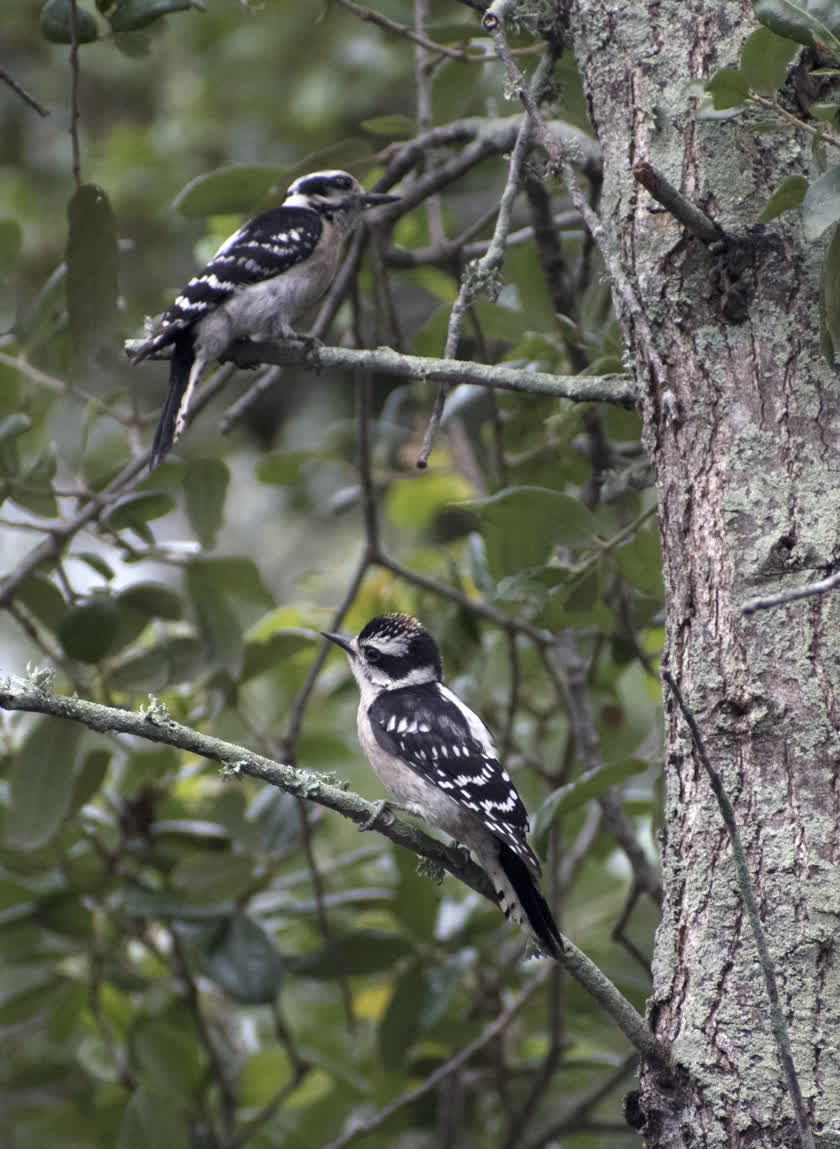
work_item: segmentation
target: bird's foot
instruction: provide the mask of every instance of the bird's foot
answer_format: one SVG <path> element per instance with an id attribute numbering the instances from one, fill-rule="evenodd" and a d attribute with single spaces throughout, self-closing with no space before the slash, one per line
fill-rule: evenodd
<path id="1" fill-rule="evenodd" d="M 364 822 L 359 825 L 359 831 L 361 832 L 375 829 L 382 818 L 387 815 L 387 820 L 381 822 L 382 825 L 390 825 L 394 822 L 393 804 L 386 799 L 376 802 L 372 813 Z"/>

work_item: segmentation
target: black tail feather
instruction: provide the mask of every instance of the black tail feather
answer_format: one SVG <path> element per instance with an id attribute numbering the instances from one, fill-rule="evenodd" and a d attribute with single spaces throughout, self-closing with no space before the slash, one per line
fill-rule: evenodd
<path id="1" fill-rule="evenodd" d="M 499 840 L 499 861 L 519 900 L 535 935 L 548 953 L 555 957 L 564 951 L 564 944 L 551 911 L 537 883 L 524 861 L 503 841 Z"/>
<path id="2" fill-rule="evenodd" d="M 170 362 L 169 388 L 161 417 L 157 427 L 152 447 L 152 457 L 149 468 L 154 471 L 174 443 L 176 419 L 188 386 L 189 376 L 194 360 L 194 341 L 191 332 L 185 331 L 177 334 L 173 340 L 172 356 Z"/>

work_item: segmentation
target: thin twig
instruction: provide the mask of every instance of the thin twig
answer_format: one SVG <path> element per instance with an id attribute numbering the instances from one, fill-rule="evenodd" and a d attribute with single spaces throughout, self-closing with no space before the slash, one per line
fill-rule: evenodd
<path id="1" fill-rule="evenodd" d="M 13 90 L 40 115 L 43 117 L 49 116 L 49 111 L 24 89 L 8 72 L 5 68 L 0 67 L 0 80 L 4 81 Z"/>
<path id="2" fill-rule="evenodd" d="M 537 989 L 541 987 L 551 974 L 552 966 L 547 965 L 534 978 L 476 1038 L 414 1088 L 409 1090 L 368 1118 L 354 1122 L 352 1128 L 328 1144 L 323 1149 L 342 1149 L 356 1139 L 379 1128 L 402 1109 L 416 1102 L 454 1074 L 478 1052 L 496 1039 L 508 1026 Z"/>
<path id="3" fill-rule="evenodd" d="M 282 741 L 283 755 L 290 763 L 296 762 L 296 749 L 305 711 L 314 687 L 333 648 L 331 644 L 325 640 L 318 652 L 311 668 L 293 703 L 285 735 Z M 330 631 L 338 628 L 352 605 L 359 591 L 370 562 L 368 556 L 364 554 L 355 569 L 344 598 L 332 617 Z"/>
<path id="4" fill-rule="evenodd" d="M 480 291 L 487 290 L 493 295 L 496 275 L 503 262 L 506 240 L 511 228 L 512 208 L 520 185 L 524 164 L 529 150 L 533 120 L 527 113 L 519 128 L 508 168 L 507 178 L 500 201 L 493 237 L 483 257 L 468 268 L 462 278 L 458 294 L 451 310 L 444 353 L 444 358 L 451 361 L 455 358 L 464 316 Z M 448 387 L 442 381 L 437 392 L 416 465 L 423 470 L 428 464 L 428 458 L 441 421 Z M 534 88 L 542 89 L 547 73 L 544 56 L 534 78 Z"/>
<path id="5" fill-rule="evenodd" d="M 691 203 L 656 169 L 647 161 L 640 161 L 633 166 L 632 173 L 637 182 L 690 232 L 707 244 L 718 243 L 725 239 L 725 234 L 720 226 L 704 212 Z"/>
<path id="6" fill-rule="evenodd" d="M 825 578 L 802 586 L 778 592 L 772 595 L 756 597 L 748 600 L 741 608 L 742 614 L 747 615 L 804 599 L 821 595 L 837 588 L 840 583 L 840 570 Z"/>
<path id="7" fill-rule="evenodd" d="M 753 90 L 749 91 L 748 101 L 765 108 L 771 109 L 783 118 L 800 128 L 817 137 L 821 140 L 836 147 L 840 147 L 840 138 L 821 121 L 817 126 L 806 122 L 782 106 L 775 97 L 769 98 Z"/>
<path id="8" fill-rule="evenodd" d="M 673 694 L 690 732 L 695 751 L 708 777 L 730 840 L 741 898 L 745 906 L 758 953 L 770 1005 L 772 1030 L 790 1095 L 802 1149 L 814 1149 L 814 1140 L 794 1064 L 786 1019 L 781 1006 L 774 962 L 770 955 L 755 899 L 749 870 L 736 822 L 734 808 L 724 789 L 720 776 L 709 759 L 699 727 L 693 712 L 687 705 L 670 670 L 664 670 L 663 678 Z"/>
<path id="9" fill-rule="evenodd" d="M 464 62 L 473 59 L 483 62 L 488 58 L 484 55 L 472 57 L 464 51 L 450 48 L 430 40 L 420 32 L 390 19 L 381 13 L 354 2 L 354 0 L 336 0 L 341 6 L 350 11 L 362 21 L 371 23 L 412 42 L 424 50 L 439 56 L 443 56 Z"/>
<path id="10" fill-rule="evenodd" d="M 79 28 L 77 0 L 71 0 L 70 9 L 71 40 L 70 55 L 71 85 L 71 104 L 70 131 L 72 151 L 72 171 L 74 180 L 77 187 L 81 185 L 81 175 L 80 152 L 78 132 L 79 110 L 79 62 L 78 58 L 79 40 Z"/>
<path id="11" fill-rule="evenodd" d="M 623 270 L 619 259 L 606 240 L 606 234 L 599 217 L 582 192 L 573 167 L 566 150 L 561 147 L 542 115 L 531 91 L 508 46 L 504 28 L 504 17 L 511 0 L 497 0 L 486 13 L 484 20 L 485 27 L 491 31 L 498 55 L 503 60 L 510 81 L 516 88 L 526 110 L 534 120 L 539 138 L 555 170 L 561 174 L 573 203 L 598 246 L 616 292 L 636 326 L 639 344 L 643 351 L 658 387 L 663 389 L 667 383 L 667 374 L 639 297 Z"/>
<path id="12" fill-rule="evenodd" d="M 193 1018 L 200 1040 L 206 1051 L 214 1081 L 220 1091 L 225 1143 L 229 1142 L 233 1137 L 235 1129 L 236 1101 L 236 1093 L 228 1077 L 226 1066 L 218 1051 L 207 1019 L 202 1008 L 197 983 L 189 964 L 188 958 L 177 929 L 173 926 L 169 932 L 178 971 L 184 985 L 184 995 L 187 1007 Z"/>
<path id="13" fill-rule="evenodd" d="M 602 1101 L 607 1098 L 634 1068 L 638 1059 L 634 1052 L 627 1055 L 614 1072 L 603 1082 L 586 1095 L 567 1113 L 525 1145 L 524 1149 L 541 1149 L 548 1144 L 562 1139 L 565 1135 L 579 1130 L 588 1131 L 592 1129 L 592 1125 L 584 1122 L 594 1108 Z"/>
<path id="14" fill-rule="evenodd" d="M 373 556 L 380 551 L 380 536 L 376 494 L 372 470 L 370 387 L 370 381 L 366 372 L 358 371 L 356 375 L 357 427 L 357 455 L 360 480 L 362 508 L 367 554 Z"/>

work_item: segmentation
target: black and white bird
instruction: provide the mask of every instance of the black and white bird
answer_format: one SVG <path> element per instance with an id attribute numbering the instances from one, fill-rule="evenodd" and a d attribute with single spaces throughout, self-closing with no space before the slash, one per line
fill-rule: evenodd
<path id="1" fill-rule="evenodd" d="M 172 344 L 169 390 L 153 443 L 151 467 L 155 468 L 182 433 L 195 386 L 206 364 L 221 356 L 237 338 L 295 338 L 292 324 L 326 293 L 337 272 L 342 243 L 358 225 L 365 209 L 397 200 L 395 195 L 366 193 L 359 182 L 345 171 L 318 171 L 297 179 L 290 187 L 282 205 L 251 220 L 226 240 L 203 270 L 192 278 L 164 315 L 156 333 L 131 354 L 133 362 L 139 362 L 168 344 Z"/>
<path id="2" fill-rule="evenodd" d="M 528 815 L 515 786 L 501 764 L 491 734 L 480 718 L 443 684 L 440 652 L 434 639 L 417 619 L 405 614 L 392 614 L 373 618 L 356 637 L 325 633 L 325 637 L 345 650 L 361 694 L 357 718 L 359 741 L 374 771 L 401 808 L 439 828 L 472 850 L 491 880 L 504 913 L 553 957 L 563 951 L 563 943 L 550 909 L 540 889 L 541 865 L 527 842 Z"/>

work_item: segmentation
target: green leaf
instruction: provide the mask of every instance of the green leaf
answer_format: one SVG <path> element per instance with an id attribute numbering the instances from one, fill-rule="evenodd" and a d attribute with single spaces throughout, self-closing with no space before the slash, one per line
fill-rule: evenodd
<path id="1" fill-rule="evenodd" d="M 396 113 L 370 118 L 362 121 L 361 126 L 366 130 L 376 135 L 382 136 L 395 140 L 403 140 L 410 139 L 415 135 L 416 125 L 414 119 L 402 114 Z"/>
<path id="2" fill-rule="evenodd" d="M 109 677 L 109 682 L 114 689 L 158 692 L 168 686 L 188 681 L 197 677 L 206 669 L 206 659 L 200 642 L 192 636 L 177 636 L 157 644 L 152 649 L 130 657 L 116 665 Z"/>
<path id="3" fill-rule="evenodd" d="M 47 0 L 40 12 L 40 28 L 42 36 L 51 42 L 63 44 L 72 44 L 72 9 L 71 0 Z M 96 40 L 98 35 L 97 23 L 93 14 L 78 6 L 77 11 L 78 43 L 87 43 Z"/>
<path id="4" fill-rule="evenodd" d="M 163 492 L 132 495 L 119 502 L 104 519 L 110 530 L 132 529 L 151 544 L 155 540 L 144 524 L 150 521 L 163 517 L 175 509 L 176 503 L 172 496 Z"/>
<path id="5" fill-rule="evenodd" d="M 255 473 L 259 481 L 266 484 L 285 486 L 293 485 L 300 479 L 303 468 L 312 460 L 319 460 L 325 457 L 323 452 L 308 450 L 290 450 L 273 454 L 261 460 L 257 465 Z"/>
<path id="6" fill-rule="evenodd" d="M 226 591 L 244 602 L 270 608 L 274 606 L 274 599 L 264 583 L 258 567 L 252 559 L 241 557 L 218 557 L 220 558 L 196 559 L 190 564 L 191 568 L 201 567 L 205 573 L 219 583 Z"/>
<path id="7" fill-rule="evenodd" d="M 188 1102 L 191 1095 L 200 1085 L 206 1066 L 206 1057 L 191 1028 L 187 1029 L 153 1017 L 141 1018 L 131 1035 L 130 1043 L 137 1066 L 157 1093 L 172 1094 L 183 1103 Z"/>
<path id="8" fill-rule="evenodd" d="M 287 170 L 274 165 L 242 165 L 231 167 L 225 167 L 198 177 L 189 182 L 174 200 L 173 207 L 182 215 L 190 218 L 203 217 L 214 214 L 252 214 L 255 206 L 266 197 L 274 186 L 286 187 Z"/>
<path id="9" fill-rule="evenodd" d="M 835 227 L 826 255 L 822 271 L 820 299 L 821 342 L 823 352 L 830 367 L 834 367 L 835 357 L 840 351 L 840 228 Z"/>
<path id="10" fill-rule="evenodd" d="M 120 604 L 130 608 L 149 618 L 160 618 L 172 621 L 180 619 L 183 614 L 183 601 L 178 593 L 165 585 L 151 582 L 136 583 L 117 595 Z"/>
<path id="11" fill-rule="evenodd" d="M 93 359 L 105 348 L 115 348 L 117 343 L 118 287 L 117 277 L 118 249 L 115 218 L 107 194 L 97 185 L 82 185 L 76 191 L 68 206 L 69 230 L 66 251 L 66 288 L 69 325 L 79 355 L 86 361 Z"/>
<path id="12" fill-rule="evenodd" d="M 833 0 L 753 0 L 754 13 L 759 22 L 778 35 L 810 47 L 820 44 L 836 58 L 840 57 L 840 5 Z"/>
<path id="13" fill-rule="evenodd" d="M 748 85 L 745 77 L 742 72 L 734 68 L 725 68 L 714 74 L 707 84 L 706 89 L 712 97 L 715 110 L 724 110 L 736 107 L 744 103 L 748 95 Z"/>
<path id="14" fill-rule="evenodd" d="M 545 835 L 556 818 L 573 810 L 589 800 L 598 797 L 611 787 L 649 769 L 650 763 L 640 759 L 630 758 L 588 771 L 571 783 L 560 787 L 551 793 L 537 812 L 534 822 L 533 837 L 538 844 L 544 841 Z"/>
<path id="15" fill-rule="evenodd" d="M 192 903 L 209 905 L 222 903 L 237 899 L 248 891 L 254 880 L 254 859 L 246 854 L 232 855 L 226 852 L 212 854 L 198 852 L 186 856 L 178 862 L 171 876 L 172 885 L 177 894 Z"/>
<path id="16" fill-rule="evenodd" d="M 93 913 L 82 901 L 77 894 L 66 891 L 47 896 L 38 902 L 35 913 L 35 920 L 43 927 L 57 933 L 80 940 L 91 936 L 93 926 Z"/>
<path id="17" fill-rule="evenodd" d="M 104 578 L 107 581 L 111 581 L 115 576 L 114 570 L 102 556 L 91 552 L 73 551 L 72 558 L 82 561 Z"/>
<path id="18" fill-rule="evenodd" d="M 25 471 L 25 482 L 35 485 L 49 484 L 56 475 L 57 467 L 57 448 L 54 441 L 47 442 Z"/>
<path id="19" fill-rule="evenodd" d="M 397 980 L 392 997 L 378 1027 L 377 1037 L 381 1061 L 386 1070 L 393 1072 L 403 1064 L 406 1052 L 412 1044 L 420 1031 L 426 1002 L 426 985 L 421 968 L 413 963 Z"/>
<path id="20" fill-rule="evenodd" d="M 291 1067 L 288 1055 L 285 1050 L 278 1048 L 268 1048 L 252 1054 L 247 1060 L 242 1068 L 238 1082 L 238 1104 L 244 1108 L 261 1108 L 271 1100 L 291 1077 Z"/>
<path id="21" fill-rule="evenodd" d="M 44 984 L 13 994 L 4 994 L 2 1004 L 0 1004 L 0 1026 L 4 1029 L 35 1019 L 38 1015 L 46 1014 L 51 1003 L 63 987 L 61 982 L 56 979 L 52 979 Z"/>
<path id="22" fill-rule="evenodd" d="M 421 473 L 415 477 L 400 479 L 391 484 L 386 499 L 387 514 L 396 526 L 416 530 L 423 530 L 431 527 L 438 515 L 454 503 L 467 499 L 474 488 L 461 476 L 454 473 L 437 472 Z"/>
<path id="23" fill-rule="evenodd" d="M 18 221 L 11 219 L 0 219 L 0 266 L 3 270 L 1 274 L 10 274 L 16 264 L 22 243 L 22 230 Z"/>
<path id="24" fill-rule="evenodd" d="M 476 510 L 481 520 L 490 571 L 496 580 L 545 563 L 557 545 L 576 547 L 587 545 L 596 533 L 596 522 L 591 512 L 578 501 L 556 491 L 540 487 L 521 486 L 507 489 L 496 495 L 468 502 L 466 506 Z"/>
<path id="25" fill-rule="evenodd" d="M 808 188 L 808 180 L 803 176 L 797 175 L 788 178 L 779 186 L 767 202 L 757 218 L 760 223 L 766 223 L 776 218 L 783 213 L 799 205 L 803 200 Z"/>
<path id="26" fill-rule="evenodd" d="M 441 898 L 440 888 L 431 880 L 418 872 L 418 859 L 410 850 L 396 850 L 394 856 L 400 878 L 394 911 L 396 916 L 417 940 L 428 940 L 433 935 Z"/>
<path id="27" fill-rule="evenodd" d="M 189 1131 L 185 1115 L 180 1105 L 172 1099 L 143 1087 L 134 1090 L 126 1106 L 119 1132 L 116 1149 L 173 1149 L 191 1149 Z"/>
<path id="28" fill-rule="evenodd" d="M 49 842 L 58 830 L 70 808 L 73 794 L 75 760 L 84 730 L 79 724 L 48 716 L 39 718 L 26 737 L 19 751 L 12 761 L 9 784 L 9 807 L 5 821 L 5 845 L 14 850 L 34 850 Z"/>
<path id="29" fill-rule="evenodd" d="M 627 581 L 643 593 L 662 600 L 664 595 L 662 577 L 662 559 L 658 531 L 651 529 L 641 529 L 629 542 L 614 548 L 613 555 L 617 565 Z"/>
<path id="30" fill-rule="evenodd" d="M 840 221 L 840 166 L 835 166 L 810 183 L 802 204 L 802 218 L 805 237 L 810 241 L 816 240 L 828 227 Z"/>
<path id="31" fill-rule="evenodd" d="M 337 977 L 369 974 L 389 970 L 398 959 L 412 951 L 411 945 L 401 936 L 370 930 L 360 930 L 345 934 L 332 940 L 323 948 L 315 953 L 295 959 L 292 968 L 301 975 L 321 980 L 331 980 Z"/>
<path id="32" fill-rule="evenodd" d="M 196 6 L 192 0 L 120 0 L 109 17 L 113 33 L 133 31 L 143 28 L 166 14 L 177 11 L 183 11 Z"/>
<path id="33" fill-rule="evenodd" d="M 272 938 L 257 922 L 243 914 L 236 914 L 222 923 L 205 949 L 201 959 L 205 972 L 236 1000 L 244 1004 L 258 1005 L 272 1002 L 280 988 L 284 974 L 283 961 Z"/>
<path id="34" fill-rule="evenodd" d="M 82 761 L 75 775 L 70 810 L 75 811 L 79 809 L 93 797 L 99 790 L 105 778 L 112 755 L 110 750 L 103 748 L 98 748 L 88 752 Z"/>
<path id="35" fill-rule="evenodd" d="M 241 676 L 243 682 L 274 669 L 303 649 L 311 649 L 314 644 L 320 644 L 323 640 L 317 632 L 299 628 L 286 628 L 272 634 L 264 640 L 249 639 L 246 646 Z"/>
<path id="36" fill-rule="evenodd" d="M 840 103 L 833 101 L 827 101 L 812 103 L 809 107 L 808 111 L 814 118 L 824 122 L 833 123 L 837 120 L 838 114 L 840 111 Z"/>
<path id="37" fill-rule="evenodd" d="M 67 610 L 67 603 L 56 585 L 43 572 L 35 571 L 25 579 L 18 590 L 17 597 L 36 619 L 51 631 L 55 631 L 59 625 Z"/>
<path id="38" fill-rule="evenodd" d="M 119 625 L 119 608 L 114 600 L 107 598 L 96 598 L 68 609 L 58 628 L 58 638 L 68 657 L 90 664 L 99 662 L 115 646 Z"/>
<path id="39" fill-rule="evenodd" d="M 742 50 L 741 63 L 741 70 L 749 87 L 765 94 L 773 93 L 783 86 L 787 77 L 788 65 L 798 49 L 788 38 L 777 35 L 766 27 L 762 27 L 753 32 L 747 39 Z"/>
<path id="40" fill-rule="evenodd" d="M 217 922 L 220 915 L 219 903 L 209 906 L 192 905 L 174 896 L 163 892 L 124 887 L 115 898 L 115 907 L 130 917 L 156 919 L 174 919 L 180 922 Z"/>
<path id="41" fill-rule="evenodd" d="M 204 551 L 211 550 L 215 545 L 216 535 L 222 524 L 226 495 L 230 478 L 229 468 L 220 459 L 187 459 L 185 466 L 183 483 L 188 517 Z"/>
<path id="42" fill-rule="evenodd" d="M 271 856 L 281 856 L 301 832 L 300 819 L 296 799 L 291 795 L 271 786 L 264 786 L 249 806 L 243 828 L 239 835 L 239 841 L 246 841 L 249 850 Z"/>
<path id="43" fill-rule="evenodd" d="M 0 442 L 11 440 L 18 437 L 31 429 L 32 425 L 32 420 L 28 415 L 21 413 L 15 413 L 0 419 Z"/>
<path id="44" fill-rule="evenodd" d="M 240 622 L 228 599 L 224 582 L 216 577 L 209 563 L 197 561 L 189 564 L 186 571 L 186 589 L 196 620 L 196 624 L 206 653 L 213 662 L 222 666 L 236 676 L 240 673 L 243 656 L 243 637 Z"/>

